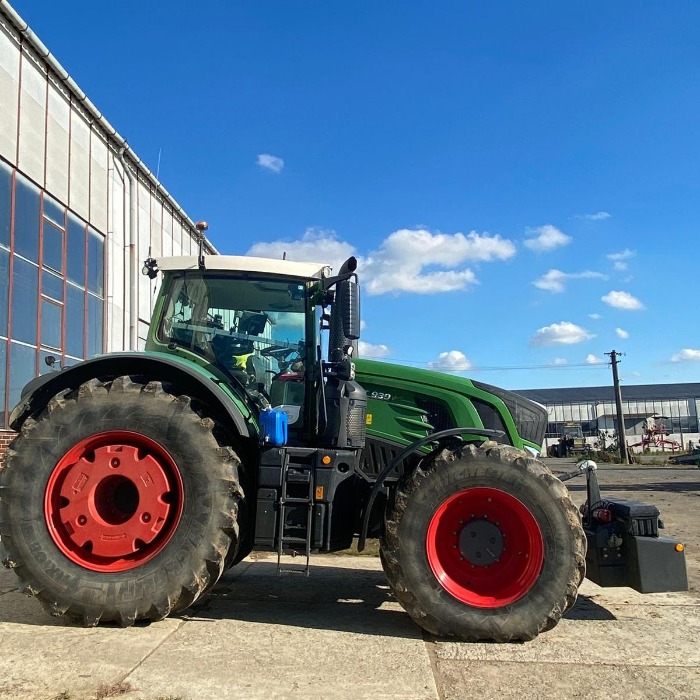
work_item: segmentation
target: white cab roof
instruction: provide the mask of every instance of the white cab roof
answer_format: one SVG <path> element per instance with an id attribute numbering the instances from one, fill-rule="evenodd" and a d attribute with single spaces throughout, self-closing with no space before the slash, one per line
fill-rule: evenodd
<path id="1" fill-rule="evenodd" d="M 287 277 L 309 279 L 319 279 L 330 274 L 330 266 L 319 263 L 294 261 L 244 256 L 210 255 L 204 255 L 205 270 L 252 272 L 256 272 L 266 275 L 277 275 Z M 198 270 L 198 256 L 176 256 L 174 257 L 164 257 L 157 260 L 158 269 L 165 271 L 180 270 Z"/>

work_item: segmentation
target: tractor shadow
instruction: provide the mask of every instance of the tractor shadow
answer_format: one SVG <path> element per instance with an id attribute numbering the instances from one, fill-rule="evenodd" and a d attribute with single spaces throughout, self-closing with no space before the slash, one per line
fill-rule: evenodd
<path id="1" fill-rule="evenodd" d="M 579 595 L 575 604 L 563 617 L 562 619 L 582 621 L 612 621 L 617 619 L 614 614 L 604 607 L 593 601 L 591 597 L 580 594 Z"/>
<path id="2" fill-rule="evenodd" d="M 189 621 L 226 620 L 363 634 L 414 639 L 421 636 L 421 630 L 393 598 L 383 571 L 319 565 L 312 565 L 309 578 L 302 574 L 278 574 L 276 561 L 244 562 L 227 572 L 206 598 L 194 604 L 179 617 Z"/>
<path id="3" fill-rule="evenodd" d="M 205 599 L 195 604 L 181 615 L 183 619 L 200 622 L 228 619 L 259 624 L 267 624 L 414 639 L 424 633 L 398 605 L 393 596 L 382 571 L 313 565 L 308 579 L 303 575 L 277 574 L 276 562 L 261 561 L 249 564 L 240 572 L 236 572 L 237 567 L 229 571 Z M 589 621 L 609 621 L 617 619 L 611 612 L 585 595 L 579 595 L 577 603 L 563 618 L 570 620 Z"/>

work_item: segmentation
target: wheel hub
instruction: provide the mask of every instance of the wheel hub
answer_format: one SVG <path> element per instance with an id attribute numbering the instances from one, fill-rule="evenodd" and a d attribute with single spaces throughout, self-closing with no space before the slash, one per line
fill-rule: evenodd
<path id="1" fill-rule="evenodd" d="M 60 460 L 53 472 L 47 486 L 45 512 L 50 534 L 63 553 L 75 563 L 94 571 L 122 571 L 138 566 L 154 556 L 173 534 L 182 510 L 182 482 L 177 468 L 172 459 L 160 445 L 142 435 L 120 431 L 100 434 L 81 441 Z"/>
<path id="2" fill-rule="evenodd" d="M 464 489 L 447 497 L 435 510 L 429 522 L 426 537 L 426 551 L 428 562 L 436 579 L 447 592 L 462 603 L 476 607 L 493 609 L 508 605 L 520 599 L 530 590 L 537 580 L 544 562 L 544 543 L 541 529 L 531 510 L 521 501 L 507 491 L 489 486 L 477 486 Z"/>
<path id="3" fill-rule="evenodd" d="M 499 561 L 504 549 L 503 535 L 499 527 L 485 519 L 478 519 L 467 523 L 461 531 L 458 538 L 458 546 L 462 557 L 470 563 L 476 566 L 488 566 Z"/>

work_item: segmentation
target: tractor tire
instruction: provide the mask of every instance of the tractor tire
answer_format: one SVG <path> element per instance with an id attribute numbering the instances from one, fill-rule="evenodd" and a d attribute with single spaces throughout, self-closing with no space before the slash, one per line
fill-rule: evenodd
<path id="1" fill-rule="evenodd" d="M 380 551 L 382 564 L 396 598 L 417 624 L 434 635 L 466 641 L 488 640 L 498 642 L 533 639 L 539 633 L 555 626 L 565 611 L 573 605 L 585 573 L 586 540 L 577 510 L 564 486 L 541 462 L 512 447 L 489 442 L 479 447 L 467 444 L 458 451 L 445 450 L 429 459 L 400 481 L 386 516 Z"/>
<path id="2" fill-rule="evenodd" d="M 136 620 L 158 620 L 187 608 L 220 578 L 227 558 L 235 556 L 239 540 L 238 509 L 244 497 L 239 478 L 239 460 L 233 449 L 216 441 L 217 423 L 194 410 L 190 397 L 168 393 L 160 382 L 139 383 L 126 376 L 107 382 L 92 379 L 76 390 L 60 392 L 36 418 L 28 418 L 6 453 L 6 466 L 0 475 L 0 538 L 4 552 L 4 564 L 19 575 L 25 592 L 37 597 L 51 615 L 64 615 L 88 627 L 102 621 L 130 627 Z"/>

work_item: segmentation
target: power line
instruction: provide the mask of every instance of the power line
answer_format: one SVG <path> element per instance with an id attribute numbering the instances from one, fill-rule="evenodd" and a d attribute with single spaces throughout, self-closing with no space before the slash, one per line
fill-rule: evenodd
<path id="1" fill-rule="evenodd" d="M 456 369 L 436 367 L 431 367 L 429 362 L 396 358 L 376 358 L 368 357 L 365 359 L 375 359 L 385 361 L 394 364 L 410 364 L 436 370 L 442 372 L 450 373 L 492 371 L 517 371 L 538 370 L 542 369 L 547 370 L 599 370 L 608 366 L 609 363 L 602 362 L 593 364 L 587 363 L 581 363 L 562 365 L 528 365 L 506 366 L 473 366 L 463 369 Z"/>

